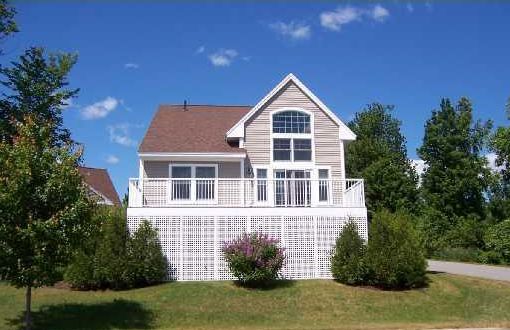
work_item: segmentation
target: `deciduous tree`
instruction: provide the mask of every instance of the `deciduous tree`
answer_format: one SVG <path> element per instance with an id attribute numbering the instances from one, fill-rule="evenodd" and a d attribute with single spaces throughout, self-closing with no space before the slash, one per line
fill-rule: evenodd
<path id="1" fill-rule="evenodd" d="M 31 288 L 54 284 L 59 277 L 58 266 L 64 266 L 72 250 L 80 245 L 89 228 L 89 217 L 90 203 L 77 168 L 82 153 L 69 143 L 61 146 L 53 145 L 53 123 L 43 124 L 34 119 L 33 115 L 16 124 L 16 132 L 12 138 L 12 143 L 6 141 L 0 142 L 0 244 L 2 251 L 0 262 L 0 274 L 14 286 L 26 288 L 26 328 L 31 329 Z"/>

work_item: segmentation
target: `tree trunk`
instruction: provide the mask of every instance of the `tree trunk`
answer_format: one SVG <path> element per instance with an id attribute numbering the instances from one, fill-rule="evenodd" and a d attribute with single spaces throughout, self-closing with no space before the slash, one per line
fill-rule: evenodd
<path id="1" fill-rule="evenodd" d="M 31 286 L 28 286 L 26 292 L 26 302 L 25 321 L 25 329 L 27 330 L 31 330 L 32 326 L 31 309 Z"/>

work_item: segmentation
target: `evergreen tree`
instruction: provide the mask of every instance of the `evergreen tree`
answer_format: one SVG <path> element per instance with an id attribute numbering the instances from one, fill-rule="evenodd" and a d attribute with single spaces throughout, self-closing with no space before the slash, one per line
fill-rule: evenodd
<path id="1" fill-rule="evenodd" d="M 0 42 L 2 42 L 5 38 L 13 33 L 18 32 L 17 24 L 14 19 L 16 12 L 14 8 L 9 6 L 8 2 L 5 0 L 0 0 Z M 3 52 L 0 48 L 0 56 Z"/>
<path id="2" fill-rule="evenodd" d="M 45 56 L 43 48 L 34 48 L 27 49 L 17 62 L 13 62 L 11 67 L 1 68 L 0 73 L 3 77 L 1 83 L 7 90 L 0 101 L 0 140 L 10 141 L 15 132 L 17 123 L 22 122 L 27 115 L 40 124 L 51 123 L 50 127 L 53 131 L 50 136 L 52 145 L 61 145 L 71 141 L 70 132 L 62 126 L 62 112 L 71 98 L 76 96 L 78 89 L 68 89 L 67 75 L 77 60 L 76 55 L 68 54 L 52 54 Z"/>
<path id="3" fill-rule="evenodd" d="M 412 212 L 418 211 L 417 174 L 407 158 L 406 141 L 400 130 L 401 122 L 392 116 L 391 111 L 395 107 L 374 103 L 367 106 L 363 111 L 356 113 L 355 117 L 348 125 L 357 136 L 357 140 L 348 144 L 346 152 L 346 170 L 349 177 L 362 177 L 365 181 L 366 203 L 370 214 L 383 208 L 393 211 L 403 208 Z"/>
<path id="4" fill-rule="evenodd" d="M 491 179 L 491 174 L 488 168 L 486 158 L 481 154 L 487 145 L 491 123 L 473 122 L 472 106 L 468 98 L 461 98 L 454 107 L 449 99 L 442 99 L 439 110 L 433 111 L 432 116 L 426 123 L 423 144 L 418 150 L 418 154 L 425 162 L 428 167 L 422 177 L 421 189 L 427 215 L 423 224 L 429 249 L 436 249 L 439 239 L 448 244 L 448 238 L 451 234 L 456 237 L 464 235 L 454 231 L 463 229 L 466 218 L 480 220 L 484 218 L 485 200 L 485 194 Z"/>

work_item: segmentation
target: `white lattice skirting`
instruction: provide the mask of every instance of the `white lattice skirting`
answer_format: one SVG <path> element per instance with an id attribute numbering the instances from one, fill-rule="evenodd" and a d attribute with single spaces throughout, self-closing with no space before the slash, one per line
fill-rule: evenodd
<path id="1" fill-rule="evenodd" d="M 331 278 L 330 267 L 330 255 L 336 239 L 348 220 L 356 222 L 361 236 L 367 239 L 367 229 L 366 210 L 364 216 L 341 216 L 305 215 L 250 215 L 247 209 L 243 215 L 210 215 L 202 210 L 196 208 L 196 215 L 156 215 L 152 212 L 145 216 L 140 214 L 140 209 L 137 215 L 130 215 L 128 209 L 128 226 L 130 231 L 135 231 L 143 219 L 148 220 L 158 231 L 163 250 L 168 260 L 169 265 L 168 272 L 169 279 L 189 281 L 194 280 L 227 280 L 234 279 L 228 270 L 221 251 L 224 242 L 231 241 L 246 232 L 261 232 L 280 240 L 280 244 L 285 248 L 286 261 L 282 273 L 283 278 L 295 279 Z"/>

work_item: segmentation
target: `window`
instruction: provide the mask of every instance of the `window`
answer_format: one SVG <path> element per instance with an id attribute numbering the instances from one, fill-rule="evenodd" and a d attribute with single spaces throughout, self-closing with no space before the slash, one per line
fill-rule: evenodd
<path id="1" fill-rule="evenodd" d="M 272 114 L 272 133 L 274 134 L 273 145 L 273 161 L 292 161 L 296 162 L 311 161 L 312 159 L 311 121 L 310 115 L 300 111 L 283 111 Z"/>
<path id="2" fill-rule="evenodd" d="M 263 202 L 267 201 L 267 169 L 257 169 L 256 173 L 257 179 L 257 201 L 259 201 Z"/>
<path id="3" fill-rule="evenodd" d="M 293 145 L 294 153 L 293 151 L 294 157 L 294 161 L 311 161 L 311 140 L 309 139 L 293 139 Z"/>
<path id="4" fill-rule="evenodd" d="M 281 139 L 277 138 L 273 140 L 273 161 L 312 161 L 312 156 L 311 139 Z"/>
<path id="5" fill-rule="evenodd" d="M 310 117 L 308 114 L 297 111 L 282 111 L 284 112 L 279 112 L 273 115 L 273 133 L 311 133 L 310 124 Z"/>
<path id="6" fill-rule="evenodd" d="M 192 168 L 189 166 L 173 166 L 171 170 L 171 174 L 172 178 L 176 178 L 178 180 L 172 180 L 172 200 L 186 200 L 190 199 L 191 193 L 190 194 L 191 188 L 191 181 L 188 179 L 192 177 Z M 180 180 L 184 177 L 185 179 Z"/>
<path id="7" fill-rule="evenodd" d="M 291 139 L 274 139 L 273 142 L 273 160 L 278 161 L 285 160 L 290 161 L 291 159 Z"/>
<path id="8" fill-rule="evenodd" d="M 196 185 L 196 199 L 201 200 L 214 199 L 215 167 L 207 167 L 197 166 L 195 170 L 196 171 L 195 176 L 197 178 Z"/>
<path id="9" fill-rule="evenodd" d="M 327 169 L 319 169 L 318 173 L 319 179 L 319 201 L 322 202 L 326 202 L 328 201 L 329 181 L 328 182 L 329 176 L 329 170 Z"/>
<path id="10" fill-rule="evenodd" d="M 215 179 L 217 175 L 217 168 L 213 165 L 171 165 L 170 171 L 171 181 L 171 200 L 215 200 Z"/>

